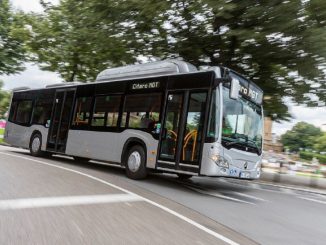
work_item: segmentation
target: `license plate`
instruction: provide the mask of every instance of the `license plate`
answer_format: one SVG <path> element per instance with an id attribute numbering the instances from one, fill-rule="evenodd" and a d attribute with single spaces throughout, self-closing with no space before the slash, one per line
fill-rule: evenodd
<path id="1" fill-rule="evenodd" d="M 230 176 L 234 176 L 238 177 L 239 176 L 239 172 L 235 169 L 230 169 L 229 174 Z"/>
<path id="2" fill-rule="evenodd" d="M 241 178 L 250 178 L 250 172 L 241 172 L 240 177 Z"/>

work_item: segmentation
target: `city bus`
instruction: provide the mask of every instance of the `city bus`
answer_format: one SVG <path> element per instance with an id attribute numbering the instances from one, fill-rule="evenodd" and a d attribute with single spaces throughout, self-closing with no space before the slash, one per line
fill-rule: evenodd
<path id="1" fill-rule="evenodd" d="M 234 71 L 224 67 L 212 67 L 201 71 L 187 62 L 176 60 L 166 60 L 157 62 L 127 66 L 104 70 L 97 76 L 96 81 L 88 83 L 65 83 L 50 85 L 40 89 L 18 88 L 14 90 L 4 137 L 5 142 L 13 146 L 29 149 L 32 156 L 43 156 L 47 154 L 58 154 L 70 156 L 79 161 L 95 160 L 123 166 L 128 177 L 134 179 L 146 178 L 148 172 L 173 173 L 184 179 L 197 175 L 202 176 L 227 177 L 243 179 L 256 179 L 260 177 L 261 168 L 263 133 L 263 91 L 254 83 Z"/>

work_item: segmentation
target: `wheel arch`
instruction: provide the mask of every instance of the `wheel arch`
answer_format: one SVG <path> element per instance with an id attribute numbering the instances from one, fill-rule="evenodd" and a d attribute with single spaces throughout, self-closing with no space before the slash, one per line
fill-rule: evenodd
<path id="1" fill-rule="evenodd" d="M 31 145 L 33 137 L 37 134 L 39 134 L 41 137 L 41 144 L 43 144 L 43 137 L 42 133 L 38 130 L 37 129 L 33 131 L 30 137 L 29 143 L 29 147 Z"/>
<path id="2" fill-rule="evenodd" d="M 141 139 L 136 137 L 132 137 L 128 139 L 124 144 L 121 156 L 121 165 L 123 166 L 125 165 L 126 155 L 126 154 L 130 148 L 136 145 L 139 145 L 143 147 L 144 148 L 145 156 L 146 166 L 147 164 L 147 148 L 145 142 Z"/>
<path id="3" fill-rule="evenodd" d="M 39 157 L 41 157 L 46 156 L 46 152 L 42 150 L 43 141 L 43 137 L 42 133 L 38 130 L 37 129 L 33 131 L 30 137 L 29 149 L 32 156 Z M 40 145 L 37 151 L 33 151 L 32 147 L 33 141 L 33 140 L 37 134 L 38 135 L 40 136 L 38 137 L 40 140 Z"/>

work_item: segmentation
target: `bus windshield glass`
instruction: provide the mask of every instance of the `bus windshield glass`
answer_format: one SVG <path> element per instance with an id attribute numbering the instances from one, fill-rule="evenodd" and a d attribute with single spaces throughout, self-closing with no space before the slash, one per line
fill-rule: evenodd
<path id="1" fill-rule="evenodd" d="M 223 106 L 222 141 L 223 145 L 229 148 L 233 147 L 234 148 L 245 149 L 249 148 L 251 152 L 255 152 L 261 155 L 262 143 L 262 129 L 263 125 L 262 116 L 262 111 L 261 107 L 250 101 L 244 98 L 240 94 L 238 100 L 230 99 L 229 95 L 230 89 L 223 87 Z"/>

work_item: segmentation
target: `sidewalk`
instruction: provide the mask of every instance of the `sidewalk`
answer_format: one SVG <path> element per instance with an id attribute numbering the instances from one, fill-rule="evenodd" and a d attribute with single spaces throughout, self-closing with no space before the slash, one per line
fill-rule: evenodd
<path id="1" fill-rule="evenodd" d="M 308 190 L 314 192 L 318 192 L 320 191 L 325 193 L 326 195 L 326 178 L 321 178 L 305 176 L 300 176 L 296 175 L 286 174 L 275 173 L 263 171 L 260 180 L 262 182 L 270 183 L 278 185 L 285 185 L 291 187 L 289 188 L 306 189 L 304 190 L 310 189 Z"/>

